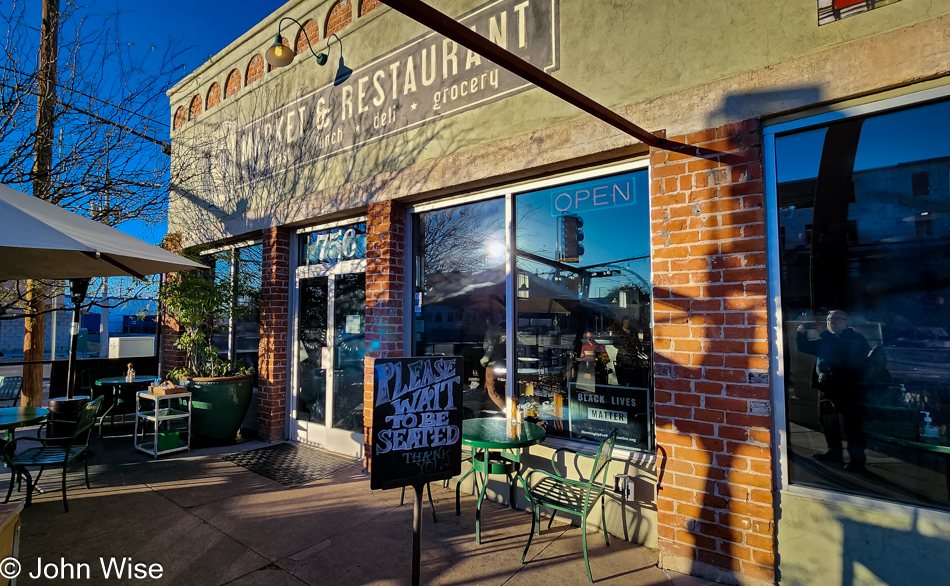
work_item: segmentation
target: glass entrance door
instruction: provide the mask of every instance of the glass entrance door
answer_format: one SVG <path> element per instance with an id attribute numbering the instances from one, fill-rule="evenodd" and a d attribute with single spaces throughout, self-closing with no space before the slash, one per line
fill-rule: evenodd
<path id="1" fill-rule="evenodd" d="M 295 356 L 295 388 L 293 412 L 297 440 L 356 457 L 362 456 L 363 430 L 363 360 L 365 353 L 365 269 L 362 262 L 337 263 L 333 268 L 303 267 L 297 270 L 297 314 Z"/>

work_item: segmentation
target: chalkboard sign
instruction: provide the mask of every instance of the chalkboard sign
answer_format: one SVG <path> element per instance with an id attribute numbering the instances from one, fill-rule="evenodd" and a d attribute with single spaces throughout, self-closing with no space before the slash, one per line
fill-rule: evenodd
<path id="1" fill-rule="evenodd" d="M 447 479 L 461 473 L 462 383 L 463 358 L 459 357 L 432 356 L 391 359 L 376 359 L 374 369 L 374 380 L 371 489 L 388 489 Z"/>

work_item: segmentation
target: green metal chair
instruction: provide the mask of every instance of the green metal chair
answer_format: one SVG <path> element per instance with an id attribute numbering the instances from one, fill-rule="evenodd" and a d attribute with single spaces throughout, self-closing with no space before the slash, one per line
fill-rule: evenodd
<path id="1" fill-rule="evenodd" d="M 532 522 L 527 543 L 520 562 L 524 564 L 535 530 L 540 534 L 540 506 L 545 505 L 553 510 L 548 526 L 549 529 L 558 511 L 578 515 L 581 520 L 584 558 L 589 579 L 593 583 L 587 548 L 587 518 L 596 501 L 601 500 L 601 523 L 606 543 L 609 547 L 609 539 L 605 522 L 605 494 L 607 487 L 607 471 L 618 433 L 616 427 L 607 438 L 602 441 L 595 456 L 577 453 L 577 457 L 593 460 L 592 472 L 587 480 L 571 480 L 557 473 L 556 457 L 558 452 L 568 450 L 558 449 L 552 457 L 552 468 L 556 472 L 550 472 L 543 470 L 533 470 L 528 474 L 529 487 L 531 475 L 538 473 L 544 476 L 534 486 L 529 488 L 527 496 L 531 502 Z M 597 480 L 603 471 L 602 480 Z"/>
<path id="2" fill-rule="evenodd" d="M 4 504 L 11 498 L 14 483 L 22 476 L 26 475 L 27 485 L 26 507 L 32 505 L 32 493 L 45 467 L 62 466 L 62 488 L 64 509 L 68 512 L 66 485 L 66 475 L 69 464 L 79 461 L 83 461 L 86 487 L 90 489 L 88 473 L 88 460 L 91 455 L 89 448 L 89 441 L 97 412 L 102 402 L 101 396 L 81 407 L 75 427 L 70 436 L 59 438 L 36 438 L 26 437 L 13 439 L 3 450 L 3 459 L 11 469 L 11 481 Z M 16 453 L 17 444 L 22 441 L 40 442 L 42 446 L 29 448 L 20 453 Z M 29 471 L 29 467 L 39 467 L 40 471 L 34 481 Z"/>
<path id="3" fill-rule="evenodd" d="M 12 406 L 16 406 L 20 399 L 23 380 L 23 376 L 4 376 L 0 378 L 0 402 L 8 401 L 12 401 Z"/>

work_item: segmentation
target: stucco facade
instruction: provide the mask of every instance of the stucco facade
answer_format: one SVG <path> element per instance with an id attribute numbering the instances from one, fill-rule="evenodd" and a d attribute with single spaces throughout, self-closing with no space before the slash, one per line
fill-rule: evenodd
<path id="1" fill-rule="evenodd" d="M 169 90 L 173 153 L 169 231 L 181 233 L 184 246 L 212 248 L 260 240 L 263 254 L 257 432 L 269 441 L 295 437 L 295 311 L 302 255 L 297 233 L 312 226 L 366 222 L 365 386 L 371 399 L 373 357 L 406 356 L 413 346 L 410 243 L 412 218 L 432 206 L 489 196 L 515 199 L 529 187 L 631 170 L 648 171 L 652 355 L 654 452 L 625 451 L 615 459 L 610 473 L 634 475 L 635 499 L 611 498 L 606 516 L 610 533 L 660 550 L 660 566 L 732 583 L 933 583 L 950 539 L 950 515 L 939 510 L 796 486 L 789 480 L 784 353 L 790 339 L 776 303 L 780 290 L 774 139 L 782 126 L 897 100 L 945 100 L 950 84 L 950 1 L 904 0 L 819 27 L 817 0 L 623 3 L 552 0 L 433 2 L 433 6 L 541 67 L 560 80 L 678 146 L 655 150 L 509 74 L 378 2 L 291 0 Z M 290 66 L 272 70 L 262 59 L 284 16 L 295 17 L 314 37 L 310 44 L 329 55 L 327 66 L 319 67 L 291 21 L 282 22 L 281 37 L 299 54 Z M 532 447 L 526 466 L 546 466 L 553 448 Z M 341 49 L 349 78 L 339 78 Z M 362 424 L 373 424 L 367 407 Z"/>

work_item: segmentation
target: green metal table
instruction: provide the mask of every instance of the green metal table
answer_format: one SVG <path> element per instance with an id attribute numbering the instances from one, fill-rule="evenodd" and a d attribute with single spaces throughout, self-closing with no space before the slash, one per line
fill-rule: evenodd
<path id="1" fill-rule="evenodd" d="M 105 410 L 100 417 L 100 437 L 102 433 L 102 425 L 105 419 L 118 404 L 127 404 L 135 402 L 137 393 L 145 388 L 156 379 L 155 375 L 137 375 L 130 382 L 125 376 L 109 377 L 96 380 L 93 385 L 100 388 L 111 387 L 111 396 L 104 395 Z M 124 424 L 126 413 L 123 409 L 122 418 Z M 114 425 L 114 412 L 110 421 Z"/>
<path id="2" fill-rule="evenodd" d="M 504 418 L 480 418 L 464 420 L 462 430 L 462 443 L 473 448 L 472 468 L 460 479 L 459 484 L 472 473 L 481 473 L 483 480 L 476 507 L 476 543 L 480 543 L 480 521 L 481 505 L 487 489 L 488 474 L 502 474 L 506 475 L 509 492 L 509 506 L 514 507 L 514 489 L 516 479 L 521 482 L 526 494 L 530 494 L 521 473 L 521 450 L 544 440 L 546 433 L 541 426 L 528 422 L 511 425 Z M 460 492 L 457 488 L 456 502 L 458 515 L 460 515 Z"/>
<path id="3" fill-rule="evenodd" d="M 49 409 L 33 407 L 22 407 L 16 407 L 0 408 L 0 430 L 3 430 L 4 434 L 3 438 L 0 438 L 0 453 L 2 453 L 3 465 L 7 467 L 6 458 L 6 448 L 8 443 L 12 441 L 15 429 L 36 424 L 41 422 L 48 418 L 50 413 Z"/>
<path id="4" fill-rule="evenodd" d="M 7 408 L 0 408 L 0 430 L 4 431 L 6 440 L 12 439 L 13 431 L 17 428 L 33 425 L 41 422 L 49 416 L 50 411 L 44 408 L 30 407 L 11 407 Z"/>

